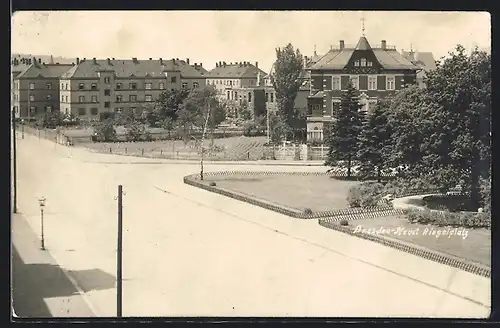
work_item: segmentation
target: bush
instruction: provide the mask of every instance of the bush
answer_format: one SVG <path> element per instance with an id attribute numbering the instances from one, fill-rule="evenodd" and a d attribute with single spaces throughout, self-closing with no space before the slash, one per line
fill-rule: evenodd
<path id="1" fill-rule="evenodd" d="M 348 220 L 344 219 L 343 218 L 340 222 L 340 225 L 343 226 L 348 226 L 349 224 Z"/>
<path id="2" fill-rule="evenodd" d="M 384 194 L 391 194 L 397 197 L 403 197 L 410 194 L 417 194 L 428 190 L 430 191 L 438 189 L 436 185 L 434 185 L 426 180 L 427 179 L 418 178 L 405 180 L 406 179 L 398 179 L 387 182 L 384 187 Z"/>
<path id="3" fill-rule="evenodd" d="M 216 182 L 213 181 L 209 183 L 209 186 L 215 187 L 216 186 Z"/>
<path id="4" fill-rule="evenodd" d="M 107 120 L 103 122 L 97 122 L 94 127 L 94 132 L 95 134 L 93 139 L 97 140 L 95 141 L 105 142 L 112 141 L 110 142 L 116 141 L 117 136 L 116 135 L 116 131 L 114 127 L 113 123 L 111 120 Z"/>
<path id="5" fill-rule="evenodd" d="M 354 186 L 349 189 L 347 200 L 351 208 L 352 207 L 369 207 L 378 205 L 382 198 L 384 190 L 384 186 L 380 183 L 372 182 L 364 182 L 360 184 L 355 186 Z"/>
<path id="6" fill-rule="evenodd" d="M 431 196 L 427 196 L 422 198 L 423 205 L 431 209 L 445 211 L 453 212 L 466 211 L 477 211 L 470 197 L 462 195 L 433 195 Z"/>
<path id="7" fill-rule="evenodd" d="M 419 210 L 409 210 L 405 213 L 410 223 L 429 224 L 441 227 L 445 226 L 471 228 L 491 228 L 491 217 L 490 213 L 464 212 L 455 213 L 443 211 Z"/>
<path id="8" fill-rule="evenodd" d="M 305 208 L 303 212 L 303 214 L 309 215 L 313 214 L 313 211 L 309 208 Z"/>
<path id="9" fill-rule="evenodd" d="M 480 186 L 481 198 L 481 205 L 482 205 L 485 212 L 490 212 L 491 208 L 491 180 L 489 179 L 482 179 L 481 182 Z"/>

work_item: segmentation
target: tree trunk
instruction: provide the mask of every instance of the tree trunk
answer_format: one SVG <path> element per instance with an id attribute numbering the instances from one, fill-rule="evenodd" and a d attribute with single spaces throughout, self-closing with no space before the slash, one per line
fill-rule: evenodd
<path id="1" fill-rule="evenodd" d="M 352 165 L 351 155 L 349 155 L 348 158 L 347 176 L 349 179 L 351 176 L 351 163 Z"/>
<path id="2" fill-rule="evenodd" d="M 377 166 L 377 182 L 380 183 L 381 183 L 381 167 L 379 166 Z"/>

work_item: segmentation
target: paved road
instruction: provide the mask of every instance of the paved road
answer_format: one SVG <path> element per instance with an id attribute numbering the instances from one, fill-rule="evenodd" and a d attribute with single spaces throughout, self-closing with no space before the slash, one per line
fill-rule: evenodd
<path id="1" fill-rule="evenodd" d="M 484 317 L 489 315 L 490 280 L 372 243 L 323 228 L 314 221 L 300 221 L 182 184 L 182 176 L 199 171 L 197 165 L 155 164 L 127 165 L 95 163 L 91 161 L 115 162 L 122 158 L 114 155 L 86 154 L 84 150 L 68 149 L 30 136 L 18 143 L 19 177 L 19 208 L 35 230 L 39 227 L 37 197 L 43 195 L 47 198 L 46 221 L 47 246 L 58 263 L 72 273 L 99 316 L 115 316 L 115 288 L 109 278 L 115 274 L 116 238 L 116 190 L 118 184 L 123 184 L 125 193 L 124 200 L 124 316 L 367 316 Z M 206 171 L 229 170 L 324 170 L 323 167 L 234 166 L 212 165 L 206 167 Z"/>

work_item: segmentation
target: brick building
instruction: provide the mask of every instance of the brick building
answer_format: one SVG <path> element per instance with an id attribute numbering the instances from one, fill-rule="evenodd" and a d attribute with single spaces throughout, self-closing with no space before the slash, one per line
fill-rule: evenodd
<path id="1" fill-rule="evenodd" d="M 16 74 L 13 78 L 13 100 L 12 102 L 16 117 L 27 119 L 34 119 L 39 115 L 49 112 L 60 110 L 59 103 L 59 79 L 63 74 L 74 66 L 70 64 L 48 64 L 42 63 L 41 59 L 33 58 L 30 64 L 21 72 Z"/>
<path id="2" fill-rule="evenodd" d="M 380 45 L 372 47 L 363 35 L 355 47 L 346 46 L 342 40 L 337 48 L 333 48 L 309 68 L 311 76 L 310 94 L 308 98 L 308 112 L 307 125 L 308 141 L 323 141 L 323 128 L 325 123 L 332 121 L 332 112 L 339 106 L 342 93 L 346 88 L 350 80 L 359 91 L 360 103 L 365 111 L 369 111 L 378 100 L 392 94 L 407 85 L 416 84 L 417 72 L 422 69 L 417 66 L 397 52 L 395 46 L 388 46 L 384 39 Z"/>
<path id="3" fill-rule="evenodd" d="M 77 64 L 60 77 L 60 108 L 63 113 L 76 115 L 82 119 L 91 120 L 103 119 L 112 115 L 117 112 L 129 115 L 134 112 L 140 112 L 151 109 L 151 106 L 161 93 L 169 89 L 191 89 L 206 86 L 206 75 L 189 64 L 189 59 L 185 60 L 174 59 L 142 60 L 135 58 L 131 60 L 118 60 L 112 59 L 98 60 L 94 58 L 89 60 L 85 59 L 81 60 L 77 58 Z"/>

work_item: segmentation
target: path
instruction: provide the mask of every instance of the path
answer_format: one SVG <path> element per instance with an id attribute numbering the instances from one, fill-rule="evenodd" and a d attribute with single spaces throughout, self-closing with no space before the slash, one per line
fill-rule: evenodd
<path id="1" fill-rule="evenodd" d="M 73 272 L 100 272 L 92 276 L 79 275 L 76 279 L 95 308 L 98 316 L 115 316 L 115 289 L 109 278 L 115 273 L 116 239 L 116 187 L 123 183 L 125 194 L 124 199 L 124 316 L 369 316 L 484 317 L 489 315 L 489 280 L 389 248 L 320 227 L 315 221 L 301 221 L 185 185 L 182 176 L 199 171 L 198 165 L 152 164 L 133 165 L 99 164 L 90 162 L 97 159 L 103 162 L 119 161 L 121 156 L 86 154 L 82 151 L 67 159 L 68 148 L 57 149 L 50 142 L 31 137 L 19 142 L 19 207 L 34 228 L 38 229 L 38 208 L 36 197 L 43 195 L 47 198 L 47 215 L 46 226 L 47 246 L 60 265 Z M 324 170 L 324 167 L 284 167 L 207 165 L 206 171 L 231 170 Z"/>

